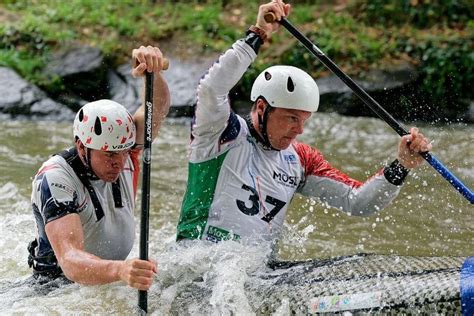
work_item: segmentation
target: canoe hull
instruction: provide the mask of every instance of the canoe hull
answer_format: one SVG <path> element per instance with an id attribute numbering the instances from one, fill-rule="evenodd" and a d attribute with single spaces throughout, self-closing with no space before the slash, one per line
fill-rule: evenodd
<path id="1" fill-rule="evenodd" d="M 457 257 L 405 257 L 401 256 L 360 254 L 355 256 L 342 257 L 326 260 L 315 260 L 300 262 L 273 263 L 274 270 L 258 277 L 261 281 L 250 282 L 249 291 L 262 293 L 260 303 L 255 307 L 258 314 L 269 314 L 278 311 L 300 314 L 349 311 L 353 313 L 380 312 L 384 314 L 399 313 L 461 314 L 460 285 L 460 271 L 465 258 Z"/>

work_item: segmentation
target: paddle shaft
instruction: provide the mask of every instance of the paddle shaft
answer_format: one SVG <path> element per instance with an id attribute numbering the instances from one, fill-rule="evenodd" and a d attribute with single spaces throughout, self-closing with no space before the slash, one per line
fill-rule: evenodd
<path id="1" fill-rule="evenodd" d="M 343 81 L 366 105 L 397 132 L 401 137 L 410 133 L 407 130 L 375 100 L 347 75 L 329 58 L 324 53 L 324 52 L 313 43 L 286 19 L 282 17 L 279 23 L 283 26 L 309 50 L 311 54 L 320 60 L 323 64 Z M 474 193 L 465 185 L 451 172 L 434 156 L 427 152 L 421 154 L 422 157 L 436 170 L 459 192 L 472 204 L 474 203 Z M 272 12 L 265 15 L 265 20 L 270 23 L 276 19 Z"/>
<path id="2" fill-rule="evenodd" d="M 146 72 L 145 87 L 145 111 L 144 120 L 145 120 L 144 129 L 143 169 L 142 180 L 142 198 L 141 211 L 140 234 L 140 241 L 139 258 L 142 260 L 148 260 L 149 215 L 150 199 L 150 184 L 151 162 L 152 137 L 153 99 L 153 85 L 154 77 L 153 73 Z M 139 290 L 139 306 L 142 312 L 147 313 L 147 291 Z"/>

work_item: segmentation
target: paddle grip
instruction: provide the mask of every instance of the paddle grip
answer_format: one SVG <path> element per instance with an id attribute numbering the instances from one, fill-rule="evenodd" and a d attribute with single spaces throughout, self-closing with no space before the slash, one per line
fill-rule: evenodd
<path id="1" fill-rule="evenodd" d="M 264 19 L 267 23 L 271 23 L 275 22 L 276 18 L 275 14 L 272 12 L 268 12 L 264 15 Z"/>
<path id="2" fill-rule="evenodd" d="M 169 66 L 169 60 L 167 58 L 163 58 L 163 65 L 162 70 L 168 70 Z M 138 64 L 139 64 L 137 59 L 134 59 L 133 68 L 134 66 L 134 68 L 138 66 Z"/>

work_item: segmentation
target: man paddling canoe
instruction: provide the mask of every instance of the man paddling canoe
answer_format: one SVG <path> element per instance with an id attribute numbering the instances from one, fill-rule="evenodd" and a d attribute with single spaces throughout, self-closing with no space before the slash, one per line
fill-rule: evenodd
<path id="1" fill-rule="evenodd" d="M 250 27 L 245 38 L 234 43 L 232 47 L 224 53 L 201 80 L 197 89 L 198 99 L 193 122 L 191 136 L 188 184 L 182 205 L 181 214 L 177 228 L 177 239 L 201 239 L 215 242 L 228 239 L 246 239 L 252 241 L 273 241 L 278 238 L 291 200 L 296 193 L 316 198 L 351 215 L 362 216 L 373 214 L 385 207 L 397 196 L 409 170 L 421 164 L 423 159 L 418 153 L 431 150 L 430 142 L 415 128 L 411 128 L 409 135 L 402 137 L 399 143 L 397 159 L 364 182 L 353 179 L 331 166 L 318 150 L 295 140 L 297 136 L 303 133 L 305 123 L 319 107 L 319 93 L 317 85 L 307 73 L 295 67 L 279 65 L 264 70 L 253 83 L 251 98 L 254 104 L 249 116 L 244 118 L 232 112 L 229 103 L 228 93 L 256 58 L 260 47 L 278 28 L 278 20 L 289 15 L 290 5 L 278 0 L 260 6 L 255 26 Z M 263 17 L 270 11 L 276 16 L 276 21 L 268 24 Z"/>
<path id="2" fill-rule="evenodd" d="M 32 268 L 36 277 L 54 278 L 64 274 L 71 281 L 89 285 L 103 284 L 118 281 L 125 281 L 129 286 L 146 291 L 150 286 L 157 267 L 155 262 L 136 259 L 126 259 L 132 248 L 135 236 L 134 211 L 139 169 L 139 157 L 144 139 L 144 108 L 142 104 L 133 117 L 122 105 L 110 100 L 99 100 L 85 105 L 78 111 L 74 123 L 75 146 L 50 158 L 40 168 L 33 181 L 32 206 L 37 226 L 37 237 L 29 246 L 29 264 Z M 155 73 L 154 88 L 155 92 L 153 118 L 153 137 L 157 136 L 162 121 L 168 112 L 170 103 L 168 85 L 160 74 L 163 67 L 163 55 L 157 47 L 141 47 L 132 51 L 132 59 L 138 61 L 132 72 L 133 77 L 143 77 L 146 71 Z"/>

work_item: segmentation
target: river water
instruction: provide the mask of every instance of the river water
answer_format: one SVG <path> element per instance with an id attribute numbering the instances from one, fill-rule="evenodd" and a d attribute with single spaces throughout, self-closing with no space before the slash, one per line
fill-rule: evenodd
<path id="1" fill-rule="evenodd" d="M 299 260 L 311 258 L 324 258 L 361 253 L 389 254 L 415 256 L 473 256 L 474 219 L 472 206 L 428 165 L 424 165 L 411 174 L 400 195 L 393 204 L 378 214 L 365 218 L 353 217 L 326 207 L 317 201 L 298 196 L 293 200 L 278 250 L 279 257 L 286 260 Z M 148 295 L 149 312 L 156 315 L 181 313 L 200 314 L 252 314 L 256 303 L 246 292 L 246 283 L 251 282 L 248 272 L 263 271 L 266 250 L 255 246 L 245 246 L 231 241 L 212 246 L 200 244 L 186 249 L 176 245 L 174 241 L 181 200 L 186 185 L 189 121 L 185 119 L 168 119 L 154 144 L 152 158 L 150 237 L 150 257 L 158 261 L 160 271 Z M 47 293 L 37 293 L 28 286 L 20 283 L 31 275 L 27 265 L 27 244 L 35 235 L 35 225 L 29 203 L 32 177 L 42 163 L 50 155 L 72 145 L 71 122 L 57 123 L 52 122 L 4 121 L 0 123 L 0 262 L 0 312 L 7 314 L 110 314 L 136 314 L 137 292 L 119 282 L 101 286 L 67 285 Z M 373 118 L 344 117 L 336 114 L 318 113 L 311 118 L 300 140 L 318 147 L 332 164 L 357 179 L 365 179 L 395 157 L 398 137 L 384 122 Z M 434 154 L 471 189 L 474 184 L 474 126 L 461 124 L 436 126 L 418 124 L 426 135 L 433 140 Z M 136 212 L 137 238 L 131 256 L 138 256 L 139 208 Z"/>

